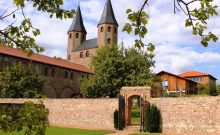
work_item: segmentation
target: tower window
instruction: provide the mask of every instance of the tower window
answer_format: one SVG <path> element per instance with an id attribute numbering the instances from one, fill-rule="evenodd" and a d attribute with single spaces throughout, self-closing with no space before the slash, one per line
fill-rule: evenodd
<path id="1" fill-rule="evenodd" d="M 86 35 L 82 34 L 82 38 L 80 39 L 84 40 L 85 36 Z"/>
<path id="2" fill-rule="evenodd" d="M 86 52 L 86 57 L 89 57 L 90 55 L 89 51 Z"/>
<path id="3" fill-rule="evenodd" d="M 108 32 L 111 32 L 111 27 L 109 25 L 108 30 Z"/>
<path id="4" fill-rule="evenodd" d="M 101 28 L 101 32 L 103 32 L 104 28 L 102 26 Z"/>
<path id="5" fill-rule="evenodd" d="M 76 33 L 76 38 L 80 37 L 79 36 L 79 33 Z"/>
<path id="6" fill-rule="evenodd" d="M 80 58 L 83 58 L 83 52 L 80 53 Z"/>
<path id="7" fill-rule="evenodd" d="M 117 33 L 117 29 L 116 27 L 114 32 Z"/>
<path id="8" fill-rule="evenodd" d="M 68 60 L 72 59 L 71 58 L 71 55 L 68 55 Z"/>
<path id="9" fill-rule="evenodd" d="M 107 40 L 108 45 L 109 44 L 111 43 L 111 39 L 109 37 Z"/>
<path id="10" fill-rule="evenodd" d="M 70 40 L 72 37 L 72 33 L 70 33 L 69 36 Z"/>

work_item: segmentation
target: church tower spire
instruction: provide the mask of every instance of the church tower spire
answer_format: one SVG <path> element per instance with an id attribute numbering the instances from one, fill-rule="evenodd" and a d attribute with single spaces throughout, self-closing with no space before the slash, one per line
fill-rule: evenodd
<path id="1" fill-rule="evenodd" d="M 68 40 L 67 55 L 67 59 L 70 60 L 72 56 L 71 56 L 74 49 L 75 48 L 81 45 L 86 39 L 87 32 L 84 25 L 82 16 L 80 6 L 78 3 L 78 7 L 74 18 L 70 27 L 68 31 Z"/>
<path id="2" fill-rule="evenodd" d="M 98 24 L 98 46 L 101 47 L 110 44 L 117 44 L 118 40 L 118 23 L 115 17 L 114 12 L 112 6 L 111 0 L 107 0 L 104 8 L 102 16 Z"/>

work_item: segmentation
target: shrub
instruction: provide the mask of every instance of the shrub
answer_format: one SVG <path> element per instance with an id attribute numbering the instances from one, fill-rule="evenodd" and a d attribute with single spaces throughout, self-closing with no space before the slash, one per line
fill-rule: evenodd
<path id="1" fill-rule="evenodd" d="M 167 94 L 169 93 L 165 93 L 164 92 L 163 97 L 180 97 L 180 93 L 178 92 L 174 92 L 176 93 L 171 93 Z"/>
<path id="2" fill-rule="evenodd" d="M 147 132 L 153 133 L 157 133 L 162 131 L 162 119 L 160 111 L 155 105 L 150 105 L 150 103 L 147 103 L 146 111 L 145 112 L 144 127 L 144 131 Z"/>
<path id="3" fill-rule="evenodd" d="M 12 132 L 16 131 L 18 132 L 24 129 L 26 135 L 45 135 L 46 127 L 49 124 L 47 118 L 49 112 L 48 109 L 47 110 L 41 101 L 39 104 L 35 104 L 32 102 L 26 102 L 26 103 L 18 105 L 13 104 L 9 104 L 1 105 L 0 108 L 0 129 L 4 131 L 5 132 Z"/>
<path id="4" fill-rule="evenodd" d="M 115 110 L 114 115 L 114 128 L 117 129 L 119 128 L 119 124 L 118 115 L 118 110 Z"/>

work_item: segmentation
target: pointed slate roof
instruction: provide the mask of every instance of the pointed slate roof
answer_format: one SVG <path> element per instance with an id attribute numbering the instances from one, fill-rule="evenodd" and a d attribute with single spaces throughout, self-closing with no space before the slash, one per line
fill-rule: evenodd
<path id="1" fill-rule="evenodd" d="M 112 0 L 107 0 L 107 2 L 106 2 L 102 16 L 98 24 L 98 26 L 102 24 L 114 24 L 118 26 L 117 20 L 116 20 L 112 6 L 111 1 Z"/>
<path id="2" fill-rule="evenodd" d="M 87 32 L 84 26 L 84 25 L 81 12 L 80 6 L 78 6 L 76 13 L 76 14 L 68 31 L 68 32 L 75 31 L 82 32 L 87 34 Z"/>

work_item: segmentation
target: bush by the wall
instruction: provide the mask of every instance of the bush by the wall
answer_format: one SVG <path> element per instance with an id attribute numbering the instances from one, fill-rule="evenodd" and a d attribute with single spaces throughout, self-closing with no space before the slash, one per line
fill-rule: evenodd
<path id="1" fill-rule="evenodd" d="M 165 93 L 164 92 L 163 97 L 180 97 L 180 93 L 178 92 L 174 92 L 176 93 L 171 93 L 167 94 L 169 93 Z"/>
<path id="2" fill-rule="evenodd" d="M 153 133 L 157 133 L 162 131 L 162 119 L 160 111 L 155 105 L 150 105 L 150 103 L 147 103 L 147 106 L 145 112 L 144 127 L 144 131 L 147 132 Z"/>
<path id="3" fill-rule="evenodd" d="M 118 114 L 118 110 L 115 110 L 114 115 L 114 128 L 116 129 L 120 128 L 118 127 L 119 125 Z"/>

